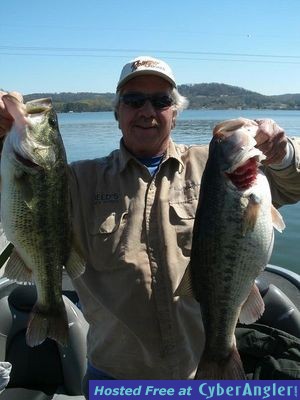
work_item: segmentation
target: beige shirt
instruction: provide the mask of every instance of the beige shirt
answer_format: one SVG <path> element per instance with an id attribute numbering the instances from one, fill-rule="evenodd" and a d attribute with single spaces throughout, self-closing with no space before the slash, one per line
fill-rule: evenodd
<path id="1" fill-rule="evenodd" d="M 152 177 L 145 166 L 135 159 L 122 145 L 106 158 L 76 162 L 71 167 L 71 188 L 75 236 L 87 261 L 86 272 L 73 282 L 80 298 L 84 314 L 90 325 L 88 336 L 88 357 L 93 366 L 118 379 L 188 379 L 194 376 L 204 344 L 204 334 L 199 305 L 192 297 L 174 297 L 174 292 L 180 282 L 188 263 L 191 249 L 192 231 L 199 193 L 200 183 L 208 152 L 208 146 L 195 146 L 175 145 L 172 141 L 157 173 Z M 295 142 L 295 163 L 284 171 L 268 171 L 268 177 L 272 180 L 274 200 L 277 205 L 300 200 L 300 144 Z"/>

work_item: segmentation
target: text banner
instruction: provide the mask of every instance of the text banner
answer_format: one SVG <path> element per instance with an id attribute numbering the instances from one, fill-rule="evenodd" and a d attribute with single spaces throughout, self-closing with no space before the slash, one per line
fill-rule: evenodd
<path id="1" fill-rule="evenodd" d="M 100 380 L 98 381 L 94 380 L 89 382 L 90 395 L 89 400 L 105 399 L 106 400 L 124 400 L 128 399 L 159 400 L 163 399 L 176 400 L 246 400 L 250 399 L 259 400 L 300 400 L 299 392 L 300 386 L 300 381 L 282 381 L 284 380 L 276 381 L 261 380 L 251 381 L 219 381 L 179 380 Z"/>

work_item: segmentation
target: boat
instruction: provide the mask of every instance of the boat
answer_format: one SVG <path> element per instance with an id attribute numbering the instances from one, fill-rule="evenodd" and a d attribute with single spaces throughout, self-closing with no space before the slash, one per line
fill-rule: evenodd
<path id="1" fill-rule="evenodd" d="M 86 337 L 88 329 L 88 324 L 81 313 L 78 297 L 67 274 L 63 270 L 63 298 L 67 313 L 69 328 L 69 341 L 67 346 L 62 346 L 53 340 L 48 338 L 40 345 L 32 348 L 26 345 L 25 335 L 30 312 L 36 301 L 37 293 L 34 285 L 21 285 L 4 277 L 0 278 L 0 360 L 9 362 L 13 365 L 8 385 L 0 395 L 0 400 L 48 400 L 52 399 L 59 400 L 86 400 L 81 394 L 81 384 L 86 368 Z M 11 253 L 13 247 L 9 242 L 0 255 L 0 268 L 4 265 Z"/>
<path id="2" fill-rule="evenodd" d="M 81 393 L 81 383 L 86 367 L 86 337 L 88 326 L 81 311 L 78 297 L 67 274 L 63 273 L 63 298 L 66 306 L 70 331 L 70 337 L 69 344 L 64 348 L 50 338 L 37 347 L 31 348 L 26 345 L 25 335 L 29 313 L 36 299 L 36 290 L 34 285 L 20 285 L 5 278 L 0 278 L 0 360 L 9 362 L 13 365 L 8 386 L 0 395 L 0 400 L 13 400 L 17 399 L 28 400 L 70 400 L 74 399 L 85 400 Z M 280 329 L 300 339 L 300 275 L 284 268 L 268 264 L 266 268 L 259 276 L 256 281 L 265 303 L 265 312 L 257 323 Z M 9 256 L 12 246 L 9 244 L 0 256 L 0 267 Z"/>

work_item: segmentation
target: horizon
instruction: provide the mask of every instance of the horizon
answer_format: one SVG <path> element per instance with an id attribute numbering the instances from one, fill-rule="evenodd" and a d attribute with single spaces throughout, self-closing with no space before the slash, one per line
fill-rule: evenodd
<path id="1" fill-rule="evenodd" d="M 265 95 L 262 93 L 256 92 L 246 88 L 234 85 L 230 85 L 223 82 L 200 82 L 198 83 L 191 83 L 193 84 L 187 83 L 183 83 L 178 85 L 178 87 L 186 85 L 190 85 L 192 86 L 196 85 L 209 84 L 216 84 L 229 86 L 238 88 L 243 89 L 252 93 L 257 93 L 261 95 L 267 96 L 274 96 L 295 95 L 300 95 L 300 90 L 299 92 L 291 93 L 274 94 L 270 95 Z M 83 90 L 84 91 L 70 91 L 50 92 L 41 92 L 23 93 L 24 96 L 26 96 L 38 94 L 62 94 L 66 93 L 75 94 L 85 93 L 89 94 L 115 94 L 115 92 L 96 92 Z"/>
<path id="2" fill-rule="evenodd" d="M 163 2 L 156 0 L 142 4 L 136 0 L 130 0 L 125 4 L 120 0 L 105 2 L 90 0 L 88 7 L 83 7 L 82 2 L 67 0 L 53 0 L 49 3 L 41 3 L 37 0 L 30 0 L 30 11 L 17 0 L 2 3 L 1 13 L 5 17 L 1 24 L 0 61 L 1 77 L 0 86 L 9 91 L 16 90 L 24 94 L 69 92 L 114 93 L 121 69 L 125 63 L 139 55 L 150 55 L 164 60 L 170 65 L 176 77 L 177 84 L 217 83 L 240 87 L 267 96 L 300 93 L 300 80 L 296 79 L 300 63 L 300 26 L 297 19 L 300 14 L 300 2 L 296 0 L 285 2 L 275 0 L 271 3 L 265 0 L 214 0 L 209 2 L 202 0 L 188 0 L 183 4 L 178 0 Z"/>

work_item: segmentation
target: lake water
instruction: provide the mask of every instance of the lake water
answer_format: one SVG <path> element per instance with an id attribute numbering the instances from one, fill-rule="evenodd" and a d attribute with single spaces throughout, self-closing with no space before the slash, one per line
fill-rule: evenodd
<path id="1" fill-rule="evenodd" d="M 71 113 L 58 115 L 61 132 L 65 145 L 69 162 L 81 159 L 93 158 L 105 156 L 114 149 L 118 148 L 121 135 L 112 112 L 100 112 L 98 113 Z M 212 130 L 216 123 L 226 119 L 241 117 L 253 119 L 271 118 L 284 128 L 288 136 L 300 136 L 300 111 L 246 110 L 186 110 L 177 118 L 177 125 L 172 134 L 174 142 L 192 144 L 209 143 Z M 275 232 L 275 244 L 270 263 L 290 269 L 300 274 L 300 203 L 294 205 L 284 206 L 280 210 L 287 226 L 282 234 Z"/>

